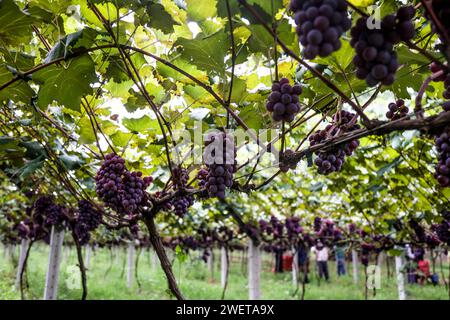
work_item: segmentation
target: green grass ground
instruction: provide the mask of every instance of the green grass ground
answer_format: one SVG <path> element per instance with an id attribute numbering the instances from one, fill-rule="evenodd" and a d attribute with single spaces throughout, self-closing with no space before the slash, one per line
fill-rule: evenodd
<path id="1" fill-rule="evenodd" d="M 124 269 L 126 258 L 125 249 L 120 250 L 120 254 L 115 256 L 107 249 L 99 249 L 92 254 L 88 274 L 88 299 L 170 299 L 167 289 L 167 284 L 162 271 L 158 266 L 156 270 L 152 269 L 151 256 L 148 251 L 141 251 L 138 273 L 141 289 L 133 277 L 133 288 L 127 288 L 126 273 Z M 182 263 L 175 259 L 173 269 L 183 294 L 189 299 L 220 299 L 221 295 L 219 261 L 218 252 L 216 252 L 216 262 L 214 270 L 215 280 L 211 281 L 209 272 L 205 263 L 197 258 L 195 253 Z M 351 274 L 338 278 L 335 271 L 335 264 L 330 264 L 331 279 L 330 283 L 319 282 L 313 274 L 312 281 L 306 287 L 305 299 L 364 299 L 364 293 L 363 274 L 361 269 L 359 285 L 354 285 Z M 299 294 L 293 295 L 292 277 L 290 272 L 279 274 L 270 273 L 271 258 L 268 254 L 263 256 L 263 271 L 261 275 L 261 287 L 262 299 L 279 299 L 284 300 L 299 299 Z M 32 248 L 28 266 L 28 275 L 29 289 L 26 294 L 28 299 L 41 299 L 43 294 L 48 251 L 48 246 L 38 245 Z M 73 284 L 77 285 L 79 275 L 76 265 L 76 253 L 74 249 L 64 251 L 61 268 L 58 299 L 80 299 L 81 289 L 73 289 Z M 226 293 L 226 299 L 247 299 L 248 295 L 246 271 L 240 260 L 240 253 L 235 252 L 232 256 L 228 289 Z M 20 294 L 13 289 L 15 274 L 11 260 L 0 251 L 0 299 L 20 299 Z M 448 299 L 448 295 L 443 285 L 436 287 L 428 285 L 422 287 L 417 285 L 406 285 L 408 299 Z M 396 278 L 388 277 L 385 264 L 382 269 L 381 287 L 373 297 L 373 291 L 369 291 L 369 299 L 397 299 Z"/>

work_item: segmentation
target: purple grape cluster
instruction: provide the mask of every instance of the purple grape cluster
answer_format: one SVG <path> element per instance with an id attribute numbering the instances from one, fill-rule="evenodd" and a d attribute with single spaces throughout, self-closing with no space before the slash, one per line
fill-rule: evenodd
<path id="1" fill-rule="evenodd" d="M 144 192 L 152 181 L 151 177 L 142 178 L 142 172 L 133 172 L 125 171 L 122 178 L 123 186 L 119 193 L 121 199 L 121 203 L 126 212 L 130 214 L 136 213 L 144 197 Z"/>
<path id="2" fill-rule="evenodd" d="M 444 85 L 445 90 L 443 94 L 443 97 L 448 100 L 450 99 L 450 73 L 445 74 Z M 450 111 L 450 101 L 445 101 L 442 106 L 445 112 L 446 111 Z"/>
<path id="3" fill-rule="evenodd" d="M 435 62 L 432 62 L 429 68 L 432 73 L 434 76 L 433 82 L 441 82 L 446 80 L 447 78 L 447 70 L 444 70 L 440 65 Z M 444 98 L 446 94 L 448 97 L 445 99 L 450 99 L 450 90 L 445 92 L 447 92 L 448 93 L 444 93 Z M 443 73 L 439 76 L 437 76 L 437 72 L 438 73 L 441 72 Z"/>
<path id="4" fill-rule="evenodd" d="M 184 195 L 186 196 L 182 196 L 174 198 L 171 203 L 173 208 L 174 212 L 177 216 L 182 218 L 187 213 L 189 208 L 193 205 L 194 201 L 193 196 L 189 195 Z"/>
<path id="5" fill-rule="evenodd" d="M 441 223 L 433 225 L 432 229 L 436 234 L 437 238 L 443 243 L 450 245 L 450 211 L 444 210 L 440 212 L 443 219 Z"/>
<path id="6" fill-rule="evenodd" d="M 273 235 L 275 239 L 279 239 L 283 237 L 284 229 L 284 225 L 277 217 L 273 216 L 271 216 L 270 219 L 270 223 L 272 227 L 273 233 Z"/>
<path id="7" fill-rule="evenodd" d="M 450 135 L 449 128 L 446 128 L 440 135 L 435 138 L 435 145 L 438 152 L 438 163 L 435 168 L 434 176 L 437 180 L 441 187 L 446 187 L 450 186 Z"/>
<path id="8" fill-rule="evenodd" d="M 125 160 L 118 155 L 112 153 L 105 156 L 105 160 L 102 165 L 95 178 L 96 184 L 96 192 L 100 199 L 109 207 L 120 214 L 132 214 L 136 213 L 143 200 L 145 189 L 150 185 L 153 180 L 152 177 L 146 177 L 142 178 L 142 172 L 132 172 L 128 171 L 125 165 Z"/>
<path id="9" fill-rule="evenodd" d="M 209 192 L 207 192 L 206 187 L 206 186 L 208 179 L 208 172 L 207 168 L 203 168 L 203 167 L 199 169 L 196 176 L 198 183 L 198 187 L 201 189 L 205 189 L 206 192 L 202 192 L 197 194 L 197 197 L 201 199 L 205 199 L 209 198 Z"/>
<path id="10" fill-rule="evenodd" d="M 202 168 L 198 171 L 197 176 L 198 184 L 200 188 L 204 188 L 206 187 L 208 172 L 208 170 L 204 168 Z"/>
<path id="11" fill-rule="evenodd" d="M 35 239 L 42 238 L 47 235 L 49 230 L 49 226 L 45 224 L 46 209 L 45 208 L 51 205 L 51 197 L 45 197 L 38 202 L 36 207 L 36 201 L 33 205 L 26 208 L 26 218 L 18 223 L 15 228 L 20 239 Z"/>
<path id="12" fill-rule="evenodd" d="M 315 232 L 319 232 L 321 228 L 322 224 L 322 219 L 319 217 L 315 217 L 314 219 L 313 228 Z"/>
<path id="13" fill-rule="evenodd" d="M 319 238 L 323 238 L 324 240 L 333 238 L 335 229 L 334 222 L 330 220 L 321 220 L 321 225 L 319 230 L 317 231 L 316 232 L 316 236 Z"/>
<path id="14" fill-rule="evenodd" d="M 96 181 L 96 192 L 100 199 L 109 207 L 116 211 L 120 212 L 124 211 L 120 194 L 123 187 L 122 177 L 126 170 L 125 164 L 125 160 L 119 156 L 114 154 L 108 154 L 96 175 L 95 179 Z"/>
<path id="15" fill-rule="evenodd" d="M 361 262 L 364 266 L 368 266 L 369 262 L 370 254 L 375 248 L 374 248 L 373 244 L 367 243 L 362 243 L 361 246 Z"/>
<path id="16" fill-rule="evenodd" d="M 190 206 L 192 206 L 194 202 L 193 196 L 189 195 L 181 195 L 183 196 L 178 196 L 171 201 L 171 205 L 174 211 L 177 216 L 182 217 L 186 214 Z M 188 182 L 189 178 L 189 174 L 187 170 L 180 167 L 175 167 L 172 172 L 172 179 L 176 190 L 183 190 Z"/>
<path id="17" fill-rule="evenodd" d="M 450 245 L 450 221 L 446 220 L 444 220 L 439 224 L 433 225 L 433 229 L 436 234 L 436 235 L 441 242 L 446 244 L 449 245 Z"/>
<path id="18" fill-rule="evenodd" d="M 272 119 L 277 122 L 280 121 L 285 121 L 289 123 L 295 119 L 295 115 L 300 111 L 299 96 L 302 92 L 302 88 L 299 84 L 295 84 L 291 86 L 288 78 L 282 78 L 279 82 L 275 81 L 272 86 L 272 91 L 268 98 L 266 106 L 267 111 L 272 112 Z"/>
<path id="19" fill-rule="evenodd" d="M 348 226 L 348 230 L 351 235 L 355 233 L 356 231 L 356 224 L 352 223 L 351 222 Z"/>
<path id="20" fill-rule="evenodd" d="M 411 228 L 414 232 L 417 239 L 419 243 L 425 243 L 426 239 L 426 234 L 424 229 L 416 220 L 412 219 L 408 222 L 408 223 Z"/>
<path id="21" fill-rule="evenodd" d="M 450 211 L 444 210 L 442 210 L 441 213 L 442 218 L 446 221 L 450 222 Z"/>
<path id="22" fill-rule="evenodd" d="M 430 66 L 430 70 L 432 73 L 434 77 L 433 76 L 433 81 L 438 82 L 444 82 L 444 89 L 443 97 L 448 100 L 450 99 L 450 74 L 447 69 L 444 69 L 440 64 L 439 66 L 436 62 L 432 62 Z M 450 111 L 450 101 L 445 101 L 442 106 L 445 112 L 446 111 Z M 439 76 L 436 74 L 441 73 Z"/>
<path id="23" fill-rule="evenodd" d="M 351 31 L 352 38 L 350 44 L 355 48 L 356 54 L 353 61 L 357 68 L 356 75 L 359 79 L 365 79 L 368 86 L 372 87 L 380 83 L 388 86 L 393 84 L 395 80 L 395 74 L 399 66 L 396 53 L 392 47 L 402 41 L 409 41 L 415 36 L 415 29 L 414 24 L 411 20 L 414 18 L 415 10 L 413 6 L 407 6 L 399 9 L 395 15 L 387 15 L 382 20 L 380 29 L 375 28 L 370 29 L 368 25 L 368 17 L 361 17 Z"/>
<path id="24" fill-rule="evenodd" d="M 290 8 L 294 13 L 294 19 L 297 26 L 296 31 L 299 37 L 300 42 L 304 48 L 304 57 L 307 59 L 313 59 L 317 56 L 326 57 L 330 55 L 341 48 L 340 37 L 351 28 L 351 20 L 348 14 L 348 6 L 346 0 L 291 0 Z"/>
<path id="25" fill-rule="evenodd" d="M 336 242 L 343 240 L 343 235 L 341 230 L 337 228 L 334 228 L 333 231 L 333 240 Z"/>
<path id="26" fill-rule="evenodd" d="M 34 215 L 33 217 L 38 224 L 44 227 L 48 228 L 52 226 L 63 227 L 65 226 L 68 220 L 67 209 L 64 207 L 54 202 L 54 198 L 51 196 L 40 196 L 35 202 L 33 206 Z"/>
<path id="27" fill-rule="evenodd" d="M 405 106 L 405 104 L 404 100 L 400 99 L 395 102 L 396 103 L 390 103 L 388 106 L 389 110 L 386 114 L 386 117 L 391 120 L 397 120 L 406 117 L 409 111 L 409 108 Z"/>
<path id="28" fill-rule="evenodd" d="M 24 220 L 19 223 L 16 227 L 19 238 L 24 239 L 26 239 L 33 238 L 34 228 L 34 224 L 31 218 L 25 218 Z"/>
<path id="29" fill-rule="evenodd" d="M 88 244 L 91 238 L 90 232 L 87 226 L 83 224 L 79 223 L 77 223 L 73 226 L 73 230 L 77 238 L 80 245 L 83 245 Z"/>
<path id="30" fill-rule="evenodd" d="M 204 158 L 208 170 L 207 181 L 205 185 L 210 197 L 216 197 L 220 199 L 224 199 L 226 189 L 231 187 L 233 183 L 233 175 L 236 170 L 236 157 L 237 151 L 234 142 L 233 136 L 229 134 L 221 132 L 222 133 L 213 133 L 208 136 L 205 142 L 206 148 L 205 147 Z"/>
<path id="31" fill-rule="evenodd" d="M 317 157 L 314 162 L 318 169 L 319 174 L 327 175 L 333 172 L 338 172 L 342 170 L 342 167 L 345 161 L 346 156 L 351 156 L 360 144 L 358 139 L 356 139 L 326 151 L 317 152 Z M 319 130 L 317 131 L 309 137 L 310 145 L 313 146 L 321 143 L 330 138 L 332 138 L 345 133 L 360 129 L 359 125 L 353 122 L 355 114 L 342 110 L 334 115 L 333 120 L 334 124 L 330 124 L 323 130 Z"/>
<path id="32" fill-rule="evenodd" d="M 200 247 L 199 241 L 198 241 L 192 236 L 186 236 L 188 237 L 181 238 L 181 243 L 185 249 L 195 250 Z"/>
<path id="33" fill-rule="evenodd" d="M 172 172 L 172 179 L 176 189 L 183 189 L 186 185 L 189 179 L 189 173 L 186 169 L 179 167 L 175 167 Z"/>
<path id="34" fill-rule="evenodd" d="M 298 237 L 303 231 L 303 229 L 300 224 L 300 219 L 297 217 L 290 217 L 286 219 L 285 224 L 286 229 L 288 238 L 290 239 Z"/>
<path id="35" fill-rule="evenodd" d="M 86 226 L 88 230 L 92 231 L 98 228 L 102 221 L 102 214 L 99 210 L 94 207 L 92 203 L 88 201 L 83 199 L 78 202 L 78 212 L 77 223 L 82 224 Z"/>
<path id="36" fill-rule="evenodd" d="M 279 165 L 280 171 L 285 173 L 289 171 L 289 170 L 293 170 L 296 168 L 296 164 L 294 163 L 293 163 L 282 161 Z M 295 153 L 296 152 L 290 149 L 287 149 L 284 151 L 283 158 L 288 159 L 294 155 Z"/>
<path id="37" fill-rule="evenodd" d="M 434 248 L 440 245 L 441 242 L 438 236 L 434 234 L 427 234 L 426 237 L 425 242 L 430 248 Z"/>
<path id="38" fill-rule="evenodd" d="M 100 224 L 102 220 L 102 213 L 95 208 L 92 203 L 86 200 L 80 200 L 78 203 L 78 214 L 77 218 L 73 227 L 74 232 L 76 235 L 80 244 L 84 245 L 88 243 L 90 239 L 90 232 L 96 229 Z"/>
<path id="39" fill-rule="evenodd" d="M 137 222 L 133 222 L 129 227 L 130 232 L 132 239 L 137 239 L 140 230 L 139 226 Z"/>
<path id="40" fill-rule="evenodd" d="M 164 191 L 163 192 L 159 191 L 157 191 L 156 193 L 155 191 L 154 197 L 160 201 L 168 195 L 168 193 Z M 167 211 L 173 210 L 172 209 L 172 205 L 171 201 L 164 201 L 162 208 Z"/>
<path id="41" fill-rule="evenodd" d="M 204 247 L 211 247 L 213 243 L 213 231 L 210 229 L 204 224 L 202 224 L 202 225 L 197 231 L 200 236 L 200 238 L 199 243 Z"/>
<path id="42" fill-rule="evenodd" d="M 262 233 L 264 233 L 268 235 L 272 235 L 273 233 L 273 229 L 272 225 L 267 222 L 266 220 L 262 219 L 261 219 L 258 221 L 259 229 L 261 232 Z"/>
<path id="43" fill-rule="evenodd" d="M 244 233 L 248 235 L 251 238 L 258 238 L 261 233 L 261 230 L 259 229 L 259 225 L 257 226 L 253 223 L 250 222 L 246 223 L 244 228 L 241 228 L 239 229 L 240 233 Z"/>
<path id="44" fill-rule="evenodd" d="M 361 238 L 364 238 L 369 235 L 367 233 L 364 229 L 359 229 L 358 231 L 358 235 L 359 234 Z"/>
<path id="45" fill-rule="evenodd" d="M 48 208 L 47 215 L 45 222 L 48 225 L 63 227 L 66 223 L 68 218 L 67 217 L 67 209 L 63 206 L 57 204 L 53 204 L 52 206 Z"/>

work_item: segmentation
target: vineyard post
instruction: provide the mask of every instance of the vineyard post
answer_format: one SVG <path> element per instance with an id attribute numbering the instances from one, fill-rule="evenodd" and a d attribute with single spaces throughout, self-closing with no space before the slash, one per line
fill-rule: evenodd
<path id="1" fill-rule="evenodd" d="M 298 284 L 298 253 L 295 247 L 293 247 L 292 250 L 293 250 L 292 269 L 292 283 L 294 288 L 296 288 Z"/>
<path id="2" fill-rule="evenodd" d="M 64 230 L 59 230 L 53 225 L 51 231 L 50 246 L 49 259 L 44 292 L 44 300 L 56 300 L 58 287 L 61 256 L 62 247 L 64 238 Z"/>
<path id="3" fill-rule="evenodd" d="M 261 261 L 261 254 L 259 245 L 255 243 L 253 239 L 250 238 L 248 248 L 248 280 L 249 296 L 249 300 L 260 300 L 260 283 Z"/>
<path id="4" fill-rule="evenodd" d="M 30 241 L 29 239 L 25 238 L 21 240 L 20 251 L 19 260 L 16 274 L 15 285 L 15 289 L 19 291 L 20 285 L 20 276 L 24 267 L 24 264 L 26 255 Z"/>
<path id="5" fill-rule="evenodd" d="M 210 254 L 208 255 L 207 262 L 210 279 L 210 282 L 214 282 L 215 281 L 214 272 L 214 253 L 213 248 L 209 248 L 211 249 L 208 249 Z"/>
<path id="6" fill-rule="evenodd" d="M 395 256 L 395 265 L 397 281 L 399 300 L 406 300 L 406 296 L 404 282 L 404 276 L 402 270 L 403 264 L 402 257 L 401 255 L 399 256 Z"/>
<path id="7" fill-rule="evenodd" d="M 226 285 L 228 275 L 227 273 L 228 269 L 228 265 L 226 248 L 223 244 L 221 247 L 221 288 L 224 289 Z"/>
<path id="8" fill-rule="evenodd" d="M 127 266 L 127 287 L 130 288 L 132 287 L 133 274 L 134 258 L 134 253 L 135 249 L 133 241 L 130 241 L 128 244 L 127 257 L 128 255 Z"/>
<path id="9" fill-rule="evenodd" d="M 353 277 L 353 281 L 355 285 L 358 283 L 358 255 L 356 250 L 354 249 L 352 249 L 352 263 Z"/>

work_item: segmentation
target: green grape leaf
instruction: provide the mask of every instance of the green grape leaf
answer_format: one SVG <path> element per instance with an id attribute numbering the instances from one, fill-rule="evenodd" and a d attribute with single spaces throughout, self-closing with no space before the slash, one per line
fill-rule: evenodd
<path id="1" fill-rule="evenodd" d="M 141 133 L 147 130 L 159 128 L 157 120 L 153 120 L 151 119 L 147 116 L 143 116 L 140 118 L 135 119 L 129 118 L 124 118 L 122 121 L 123 124 L 127 129 L 133 133 Z"/>
<path id="2" fill-rule="evenodd" d="M 91 86 L 97 79 L 94 67 L 94 62 L 88 55 L 70 60 L 66 63 L 66 67 L 54 65 L 38 71 L 33 75 L 33 79 L 41 84 L 39 90 L 37 103 L 39 107 L 45 109 L 54 101 L 71 109 L 76 111 L 80 111 L 81 96 L 91 94 L 93 91 Z"/>
<path id="3" fill-rule="evenodd" d="M 147 13 L 149 17 L 149 21 L 147 25 L 153 28 L 158 29 L 167 34 L 174 32 L 174 25 L 179 25 L 160 3 L 149 3 L 147 7 Z"/>
<path id="4" fill-rule="evenodd" d="M 211 36 L 204 38 L 198 37 L 192 40 L 181 38 L 176 41 L 175 45 L 182 47 L 181 57 L 193 64 L 206 71 L 218 74 L 223 74 L 225 70 L 224 60 L 229 46 L 229 36 L 223 32 L 219 32 Z"/>
<path id="5" fill-rule="evenodd" d="M 217 0 L 186 0 L 188 17 L 194 21 L 201 21 L 206 19 L 212 17 L 217 14 Z"/>
<path id="6" fill-rule="evenodd" d="M 22 43 L 27 43 L 31 39 L 32 33 L 32 25 L 36 20 L 29 14 L 19 8 L 15 1 L 11 0 L 0 0 L 0 38 L 4 43 L 17 45 L 17 42 Z"/>

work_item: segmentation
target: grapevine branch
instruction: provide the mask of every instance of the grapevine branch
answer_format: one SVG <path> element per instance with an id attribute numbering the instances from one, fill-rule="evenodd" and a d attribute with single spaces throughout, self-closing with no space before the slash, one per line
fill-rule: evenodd
<path id="1" fill-rule="evenodd" d="M 172 268 L 169 260 L 165 252 L 162 241 L 158 233 L 153 216 L 151 216 L 144 219 L 144 221 L 149 231 L 150 235 L 150 241 L 157 254 L 161 264 L 161 266 L 165 273 L 168 281 L 169 288 L 174 295 L 178 300 L 185 300 L 179 289 L 172 271 Z"/>
<path id="2" fill-rule="evenodd" d="M 81 275 L 82 291 L 82 295 L 81 300 L 86 300 L 87 296 L 87 284 L 86 269 L 84 264 L 82 252 L 80 243 L 78 237 L 75 232 L 73 227 L 72 230 L 72 236 L 75 244 L 77 255 L 78 262 L 78 266 L 80 270 Z"/>
<path id="3" fill-rule="evenodd" d="M 226 5 L 229 24 L 230 32 L 230 36 L 232 55 L 231 60 L 232 58 L 232 66 L 231 73 L 230 86 L 227 101 L 226 99 L 226 104 L 229 105 L 231 100 L 234 81 L 235 68 L 236 60 L 236 51 L 233 25 L 231 11 L 230 7 L 229 0 L 226 0 Z M 230 114 L 227 110 L 227 129 L 229 128 L 230 122 Z"/>
<path id="4" fill-rule="evenodd" d="M 433 133 L 437 131 L 441 128 L 450 124 L 450 112 L 443 112 L 441 114 L 422 119 L 400 120 L 389 122 L 378 121 L 378 125 L 370 129 L 362 129 L 356 130 L 338 137 L 316 145 L 302 151 L 296 153 L 293 157 L 296 161 L 300 161 L 306 154 L 330 149 L 339 145 L 370 135 L 384 135 L 396 131 L 419 130 L 424 131 L 429 133 Z"/>

